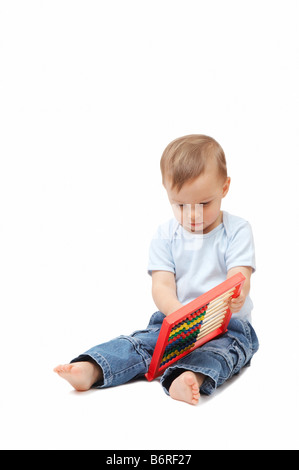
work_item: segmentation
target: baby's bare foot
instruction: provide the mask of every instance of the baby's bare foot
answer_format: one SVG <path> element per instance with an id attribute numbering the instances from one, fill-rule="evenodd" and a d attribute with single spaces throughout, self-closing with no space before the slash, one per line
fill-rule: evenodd
<path id="1" fill-rule="evenodd" d="M 200 388 L 205 378 L 204 374 L 195 373 L 191 371 L 186 371 L 177 377 L 172 383 L 169 389 L 170 396 L 174 399 L 195 405 L 197 404 L 200 396 Z"/>
<path id="2" fill-rule="evenodd" d="M 61 365 L 57 366 L 54 370 L 59 376 L 67 380 L 76 390 L 81 391 L 85 391 L 90 389 L 94 383 L 103 378 L 102 372 L 99 366 L 91 362 L 77 362 L 71 364 Z"/>

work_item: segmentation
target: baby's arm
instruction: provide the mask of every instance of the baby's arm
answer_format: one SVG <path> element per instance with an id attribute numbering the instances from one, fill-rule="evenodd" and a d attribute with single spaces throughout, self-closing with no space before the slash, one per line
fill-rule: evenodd
<path id="1" fill-rule="evenodd" d="M 177 298 L 175 276 L 172 272 L 164 271 L 152 271 L 152 291 L 153 299 L 158 309 L 167 316 L 182 307 L 182 305 Z M 252 267 L 240 266 L 242 267 L 235 267 L 230 269 L 227 274 L 227 279 L 240 272 L 244 275 L 245 281 L 239 297 L 231 300 L 230 307 L 232 313 L 236 313 L 240 311 L 244 304 L 247 296 L 250 290 L 250 280 L 252 272 Z"/>
<path id="2" fill-rule="evenodd" d="M 158 309 L 167 316 L 182 307 L 182 305 L 179 301 L 177 297 L 176 288 L 175 276 L 172 272 L 164 271 L 152 271 L 152 291 L 153 299 Z"/>
<path id="3" fill-rule="evenodd" d="M 240 311 L 244 304 L 247 296 L 249 294 L 250 288 L 250 280 L 252 272 L 252 268 L 250 267 L 242 266 L 240 267 L 235 267 L 230 269 L 227 274 L 227 278 L 231 277 L 239 272 L 241 272 L 244 276 L 245 277 L 245 281 L 239 297 L 232 299 L 231 298 L 230 307 L 232 313 L 236 313 Z"/>

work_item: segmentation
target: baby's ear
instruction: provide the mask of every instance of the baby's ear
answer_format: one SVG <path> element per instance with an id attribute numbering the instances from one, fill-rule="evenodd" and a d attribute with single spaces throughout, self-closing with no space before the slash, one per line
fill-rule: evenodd
<path id="1" fill-rule="evenodd" d="M 223 190 L 222 197 L 224 198 L 227 194 L 229 190 L 231 181 L 231 178 L 229 177 L 227 177 L 225 183 L 223 185 L 222 192 Z"/>

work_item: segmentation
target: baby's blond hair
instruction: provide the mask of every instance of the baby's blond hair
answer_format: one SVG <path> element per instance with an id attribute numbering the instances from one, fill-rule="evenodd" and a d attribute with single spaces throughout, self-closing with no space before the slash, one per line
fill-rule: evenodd
<path id="1" fill-rule="evenodd" d="M 207 135 L 193 134 L 178 138 L 169 143 L 162 155 L 160 163 L 163 185 L 167 179 L 173 187 L 179 191 L 186 182 L 196 178 L 205 171 L 208 162 L 215 158 L 219 171 L 219 176 L 225 180 L 227 177 L 227 170 L 225 154 L 222 148 L 217 141 Z"/>

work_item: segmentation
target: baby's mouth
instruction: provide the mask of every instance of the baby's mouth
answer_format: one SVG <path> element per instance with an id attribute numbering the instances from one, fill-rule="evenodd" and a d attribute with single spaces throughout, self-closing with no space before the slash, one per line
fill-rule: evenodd
<path id="1" fill-rule="evenodd" d="M 193 227 L 202 226 L 203 224 L 203 222 L 190 222 L 190 225 Z"/>

